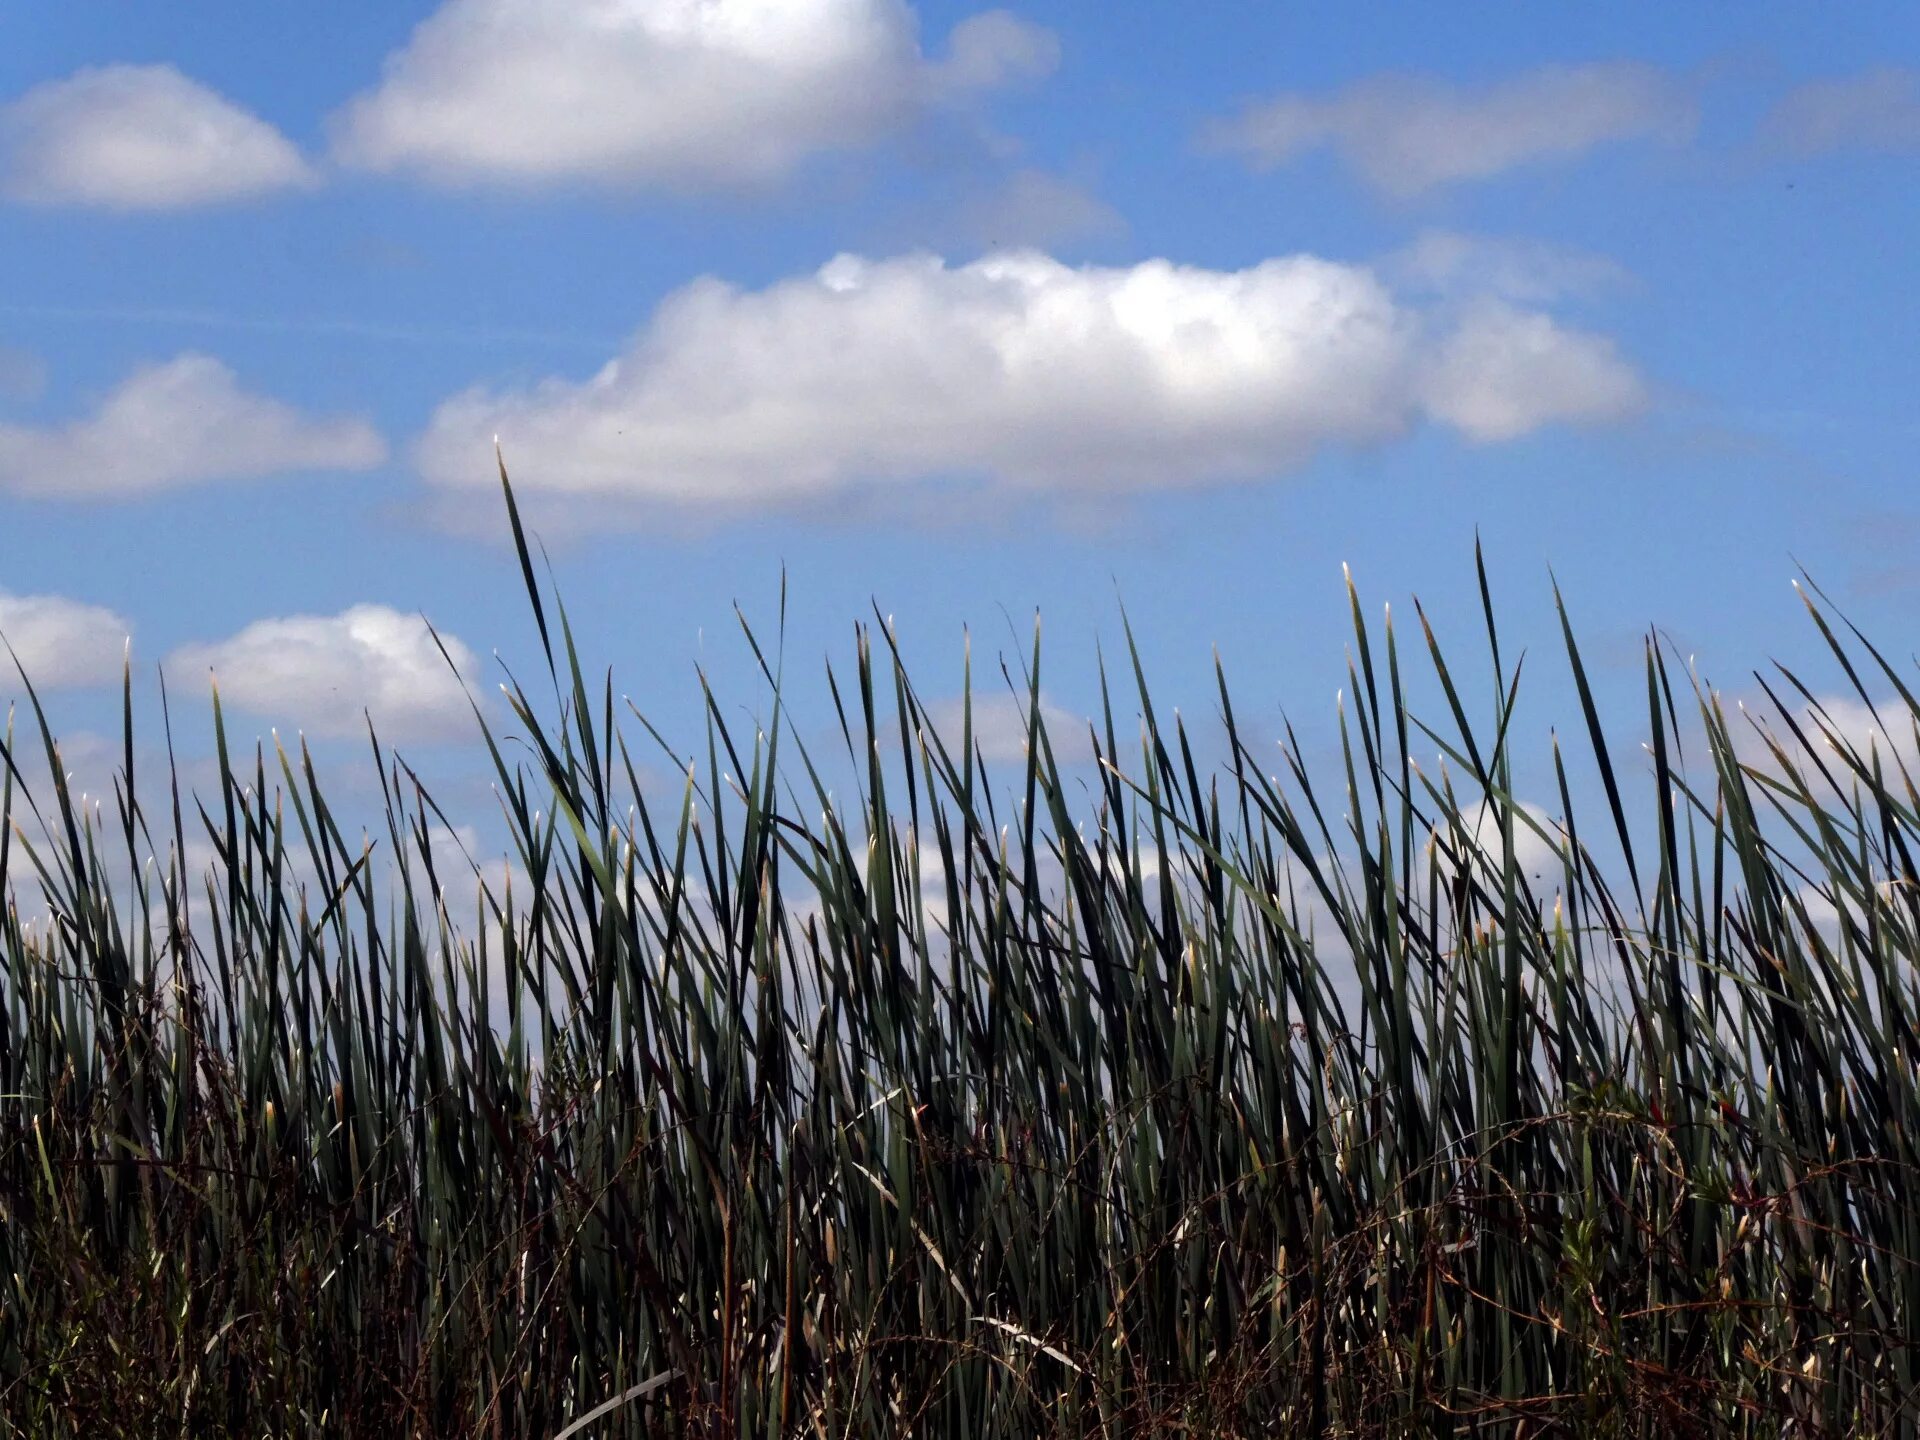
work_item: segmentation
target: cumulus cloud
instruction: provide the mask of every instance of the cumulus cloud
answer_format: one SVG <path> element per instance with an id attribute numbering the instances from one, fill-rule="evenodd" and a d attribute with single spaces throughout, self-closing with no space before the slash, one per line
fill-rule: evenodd
<path id="1" fill-rule="evenodd" d="M 1474 307 L 1434 353 L 1422 392 L 1428 412 L 1479 443 L 1511 440 L 1555 421 L 1597 423 L 1637 409 L 1645 400 L 1642 383 L 1606 337 L 1566 329 L 1546 314 L 1520 310 L 1496 300 Z"/>
<path id="2" fill-rule="evenodd" d="M 112 498 L 162 491 L 210 481 L 249 478 L 300 470 L 364 470 L 380 464 L 386 456 L 385 442 L 368 423 L 347 417 L 311 418 L 283 402 L 245 391 L 230 368 L 206 354 L 185 353 L 167 362 L 141 367 L 110 392 L 92 414 L 58 427 L 0 424 L 0 491 L 36 497 Z"/>
<path id="3" fill-rule="evenodd" d="M 114 65 L 80 70 L 68 78 L 40 84 L 0 109 L 0 192 L 14 200 L 35 205 L 96 207 L 123 210 L 177 210 L 312 185 L 317 178 L 296 147 L 271 125 L 166 65 Z"/>
<path id="4" fill-rule="evenodd" d="M 1752 710 L 1741 704 L 1749 724 L 1734 727 L 1735 751 L 1742 763 L 1777 781 L 1785 774 L 1767 739 L 1776 742 L 1802 780 L 1818 794 L 1827 786 L 1814 762 L 1817 757 L 1832 779 L 1849 790 L 1858 778 L 1855 764 L 1870 773 L 1876 761 L 1895 790 L 1901 789 L 1903 773 L 1920 779 L 1920 719 L 1897 694 L 1884 697 L 1871 707 L 1853 695 L 1826 695 L 1795 709 L 1789 717 L 1780 715 L 1770 702 L 1758 702 Z M 1804 740 L 1795 737 L 1796 726 Z"/>
<path id="5" fill-rule="evenodd" d="M 1027 697 L 1006 692 L 974 694 L 972 702 L 972 741 L 981 758 L 990 763 L 1025 763 L 1030 729 Z M 1057 764 L 1071 764 L 1091 758 L 1093 751 L 1086 718 L 1052 702 L 1043 693 L 1040 703 L 1040 717 Z M 964 703 L 960 696 L 927 704 L 925 712 L 931 729 L 957 758 L 963 733 Z"/>
<path id="6" fill-rule="evenodd" d="M 472 724 L 472 712 L 461 677 L 474 677 L 479 669 L 472 651 L 455 637 L 443 632 L 440 638 L 460 674 L 451 671 L 423 618 L 376 604 L 361 604 L 333 616 L 296 615 L 258 620 L 223 641 L 183 646 L 168 657 L 168 669 L 183 674 L 211 670 L 219 688 L 223 704 L 287 722 L 319 737 L 363 734 L 367 712 L 384 738 L 395 740 L 442 740 L 466 737 Z"/>
<path id="7" fill-rule="evenodd" d="M 1512 849 L 1515 872 L 1533 889 L 1536 900 L 1546 901 L 1563 885 L 1564 867 L 1560 846 L 1542 837 L 1560 834 L 1561 826 L 1545 808 L 1522 800 L 1516 806 L 1528 819 L 1515 815 Z M 1484 858 L 1484 868 L 1491 874 L 1504 865 L 1506 857 L 1499 808 L 1489 799 L 1484 799 L 1472 813 L 1466 839 L 1473 852 Z M 1456 837 L 1444 826 L 1437 838 L 1445 841 L 1448 853 L 1453 853 Z"/>
<path id="8" fill-rule="evenodd" d="M 126 642 L 132 629 L 125 619 L 109 609 L 53 595 L 16 595 L 0 590 L 0 635 L 36 689 L 44 690 L 110 683 L 121 678 Z M 0 663 L 9 672 L 13 667 L 2 659 Z"/>
<path id="9" fill-rule="evenodd" d="M 1810 82 L 1793 89 L 1776 105 L 1763 124 L 1763 133 L 1778 146 L 1804 156 L 1846 149 L 1902 151 L 1920 149 L 1920 69 L 1883 66 L 1848 76 Z"/>
<path id="10" fill-rule="evenodd" d="M 1573 158 L 1605 144 L 1645 138 L 1678 139 L 1690 135 L 1696 120 L 1694 101 L 1670 77 L 1652 66 L 1628 61 L 1542 67 L 1501 83 L 1474 89 L 1414 76 L 1380 76 L 1362 80 L 1331 96 L 1284 94 L 1250 103 L 1236 116 L 1211 123 L 1201 137 L 1209 147 L 1242 155 L 1258 169 L 1275 168 L 1317 148 L 1331 147 L 1375 188 L 1402 199 L 1446 185 L 1487 179 L 1524 165 Z"/>
<path id="11" fill-rule="evenodd" d="M 470 390 L 441 404 L 416 449 L 423 475 L 441 487 L 491 485 L 493 437 L 500 437 L 524 494 L 711 511 L 818 500 L 864 487 L 968 476 L 1031 491 L 1095 493 L 1272 476 L 1298 466 L 1327 444 L 1384 442 L 1430 416 L 1477 439 L 1503 439 L 1555 421 L 1591 422 L 1627 415 L 1640 400 L 1640 381 L 1607 341 L 1511 306 L 1476 310 L 1458 324 L 1401 303 L 1371 269 L 1304 256 L 1276 258 L 1234 273 L 1149 261 L 1128 268 L 1069 267 L 1037 252 L 1004 252 L 954 268 L 929 255 L 874 261 L 842 255 L 815 273 L 749 292 L 706 278 L 670 295 L 621 356 L 583 382 L 553 377 L 526 390 Z"/>
<path id="12" fill-rule="evenodd" d="M 377 172 L 415 172 L 442 184 L 581 182 L 697 188 L 763 183 L 788 175 L 810 154 L 870 144 L 935 104 L 1048 72 L 1058 58 L 1053 36 L 1002 11 L 975 16 L 953 30 L 944 59 L 923 56 L 913 10 L 901 0 L 448 0 L 387 60 L 380 84 L 349 102 L 331 121 L 335 153 L 344 163 Z"/>

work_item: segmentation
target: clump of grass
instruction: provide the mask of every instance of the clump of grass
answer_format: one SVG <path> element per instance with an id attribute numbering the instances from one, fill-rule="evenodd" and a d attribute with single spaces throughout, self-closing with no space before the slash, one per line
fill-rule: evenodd
<path id="1" fill-rule="evenodd" d="M 1091 795 L 1063 779 L 1029 659 L 1027 759 L 1010 792 L 988 781 L 967 708 L 958 735 L 936 733 L 884 627 L 862 633 L 850 683 L 832 692 L 860 793 L 842 805 L 785 717 L 778 654 L 758 648 L 772 698 L 751 736 L 710 701 L 703 747 L 676 797 L 649 796 L 605 685 L 590 688 L 563 610 L 539 588 L 514 516 L 553 699 L 509 691 L 528 762 L 488 732 L 515 865 L 511 881 L 446 873 L 438 807 L 402 761 L 375 748 L 388 788 L 384 857 L 346 833 L 305 754 L 231 755 L 218 722 L 220 783 L 209 797 L 136 791 L 130 698 L 125 771 L 105 817 L 68 792 L 46 723 L 7 739 L 0 863 L 11 897 L 0 947 L 0 1415 L 21 1435 L 871 1436 L 1914 1434 L 1920 1300 L 1915 993 L 1920 798 L 1899 759 L 1920 703 L 1865 638 L 1809 606 L 1850 677 L 1881 676 L 1900 701 L 1865 751 L 1810 707 L 1759 759 L 1711 692 L 1681 686 L 1648 648 L 1649 773 L 1626 769 L 1602 732 L 1570 624 L 1562 627 L 1587 726 L 1578 760 L 1554 751 L 1562 814 L 1547 824 L 1512 793 L 1516 690 L 1487 605 L 1486 653 L 1502 683 L 1477 719 L 1423 618 L 1419 648 L 1446 707 L 1429 725 L 1409 712 L 1398 636 L 1355 615 L 1343 766 L 1328 783 L 1288 744 L 1285 782 L 1265 772 L 1220 680 L 1227 761 L 1203 771 L 1185 725 L 1157 715 L 1135 657 L 1130 700 L 1103 707 Z M 46 749 L 53 791 L 26 796 L 19 755 Z M 1581 770 L 1607 795 L 1600 821 L 1571 814 Z M 1416 742 L 1450 757 L 1437 781 L 1405 759 Z M 1554 857 L 1543 880 L 1522 871 L 1522 841 Z M 210 870 L 188 873 L 189 833 L 214 847 Z"/>

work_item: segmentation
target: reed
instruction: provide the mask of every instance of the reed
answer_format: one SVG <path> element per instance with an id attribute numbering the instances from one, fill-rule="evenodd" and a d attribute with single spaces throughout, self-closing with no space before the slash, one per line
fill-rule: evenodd
<path id="1" fill-rule="evenodd" d="M 1039 705 L 1040 645 L 1026 659 L 1027 761 L 989 775 L 966 707 L 957 733 L 937 733 L 884 625 L 866 629 L 832 696 L 858 792 L 840 801 L 785 714 L 780 651 L 747 635 L 768 687 L 752 734 L 714 699 L 676 795 L 648 789 L 627 732 L 667 742 L 587 676 L 561 603 L 542 587 L 512 514 L 546 672 L 497 725 L 476 708 L 511 841 L 511 874 L 447 866 L 440 809 L 404 761 L 372 741 L 387 791 L 379 844 L 349 834 L 305 751 L 230 753 L 215 701 L 220 783 L 196 799 L 172 775 L 137 776 L 129 683 L 125 766 L 109 812 L 69 793 L 37 698 L 7 738 L 0 843 L 0 1415 L 8 1433 L 37 1436 L 862 1436 L 1913 1435 L 1920 1386 L 1920 1189 L 1915 1179 L 1919 799 L 1907 770 L 1920 708 L 1903 675 L 1812 591 L 1810 615 L 1881 724 L 1863 746 L 1787 671 L 1765 681 L 1783 717 L 1764 740 L 1649 645 L 1646 764 L 1603 735 L 1571 624 L 1560 614 L 1585 732 L 1554 759 L 1558 815 L 1522 806 L 1511 785 L 1518 675 L 1486 606 L 1485 655 L 1501 682 L 1483 706 L 1462 693 L 1430 629 L 1409 646 L 1354 602 L 1341 768 L 1317 775 L 1291 741 L 1275 777 L 1218 687 L 1226 759 L 1203 767 L 1185 724 L 1157 713 L 1133 653 L 1092 728 L 1094 782 L 1066 779 Z M 1405 700 L 1415 665 L 1446 704 L 1423 722 Z M 25 793 L 27 751 L 45 750 L 52 788 Z M 1575 821 L 1570 797 L 1596 781 L 1607 811 Z M 1431 778 L 1405 758 L 1417 747 L 1448 757 Z"/>

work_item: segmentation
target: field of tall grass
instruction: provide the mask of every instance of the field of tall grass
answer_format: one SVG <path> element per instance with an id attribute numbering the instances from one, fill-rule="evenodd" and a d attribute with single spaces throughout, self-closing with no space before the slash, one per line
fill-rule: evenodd
<path id="1" fill-rule="evenodd" d="M 1907 673 L 1815 597 L 1810 615 L 1881 729 L 1867 744 L 1785 670 L 1765 678 L 1780 720 L 1763 734 L 1649 645 L 1644 731 L 1606 736 L 1565 611 L 1564 645 L 1584 721 L 1555 744 L 1553 818 L 1512 791 L 1520 658 L 1502 650 L 1490 598 L 1470 695 L 1428 628 L 1373 624 L 1357 599 L 1336 766 L 1244 734 L 1223 676 L 1224 762 L 1199 764 L 1187 725 L 1155 708 L 1136 659 L 1116 664 L 1091 736 L 1047 733 L 1036 646 L 1026 661 L 1027 761 L 989 776 L 971 720 L 937 729 L 881 624 L 830 691 L 858 794 L 837 794 L 786 715 L 779 645 L 752 639 L 767 685 L 757 724 L 717 696 L 690 758 L 591 677 L 557 598 L 540 583 L 516 512 L 512 522 L 545 657 L 488 735 L 512 864 L 449 867 L 440 808 L 401 757 L 379 750 L 388 828 L 370 843 L 330 805 L 307 754 L 220 748 L 216 788 L 136 769 L 129 697 L 124 774 L 99 809 L 71 793 L 37 699 L 7 732 L 0 867 L 9 898 L 0 965 L 0 1426 L 20 1436 L 978 1437 L 1914 1435 L 1920 1396 L 1920 1183 L 1916 1183 L 1920 799 L 1906 770 L 1920 713 Z M 691 761 L 665 799 L 630 743 Z M 1092 742 L 1092 781 L 1064 779 L 1060 752 Z M 1415 669 L 1445 703 L 1417 717 L 1406 699 Z"/>

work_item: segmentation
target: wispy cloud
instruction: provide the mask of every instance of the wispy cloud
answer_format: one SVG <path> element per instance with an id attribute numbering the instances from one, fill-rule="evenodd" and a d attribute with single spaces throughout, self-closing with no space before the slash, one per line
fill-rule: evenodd
<path id="1" fill-rule="evenodd" d="M 1570 247 L 1528 238 L 1480 236 L 1445 230 L 1427 230 L 1380 262 L 1381 272 L 1409 292 L 1447 297 L 1493 297 L 1519 304 L 1540 305 L 1571 298 L 1586 299 L 1626 287 L 1633 279 L 1626 267 L 1611 258 Z"/>
<path id="2" fill-rule="evenodd" d="M 0 344 L 0 401 L 29 402 L 38 399 L 44 390 L 47 376 L 45 363 L 36 355 L 17 347 Z"/>
<path id="3" fill-rule="evenodd" d="M 1602 146 L 1631 140 L 1687 138 L 1696 126 L 1696 105 L 1684 88 L 1658 68 L 1630 61 L 1544 67 L 1483 88 L 1458 86 L 1425 77 L 1389 75 L 1366 78 L 1333 95 L 1282 94 L 1247 104 L 1237 115 L 1210 123 L 1201 134 L 1205 147 L 1237 154 L 1259 169 L 1272 169 L 1322 147 L 1333 149 L 1373 187 L 1396 198 L 1410 198 L 1447 185 L 1486 180 L 1523 166 L 1570 160 Z"/>
<path id="4" fill-rule="evenodd" d="M 1129 226 L 1119 212 L 1085 185 L 1067 177 L 1037 168 L 1020 168 L 995 183 L 965 196 L 955 208 L 954 229 L 972 246 L 982 248 L 1027 247 L 1046 249 L 1079 241 L 1125 234 Z"/>
<path id="5" fill-rule="evenodd" d="M 618 342 L 611 336 L 507 327 L 476 327 L 400 324 L 356 318 L 314 315 L 249 315 L 185 307 L 151 306 L 74 306 L 35 304 L 0 304 L 0 317 L 39 321 L 122 324 L 168 328 L 193 328 L 232 332 L 344 337 L 412 345 L 448 345 L 503 344 L 603 350 Z"/>
<path id="6" fill-rule="evenodd" d="M 1776 104 L 1762 125 L 1762 136 L 1781 149 L 1805 156 L 1850 149 L 1889 151 L 1920 151 L 1920 68 L 1882 66 L 1847 76 L 1812 81 L 1793 89 Z"/>

